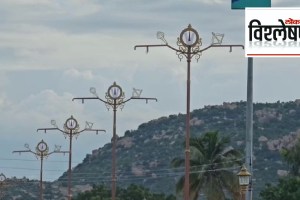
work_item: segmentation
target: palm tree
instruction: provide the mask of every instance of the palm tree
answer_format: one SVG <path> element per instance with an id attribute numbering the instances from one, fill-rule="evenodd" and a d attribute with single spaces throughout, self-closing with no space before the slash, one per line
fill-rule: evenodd
<path id="1" fill-rule="evenodd" d="M 233 149 L 230 145 L 230 137 L 220 137 L 217 131 L 213 132 L 208 132 L 198 138 L 191 138 L 190 141 L 191 153 L 190 164 L 191 168 L 190 179 L 190 198 L 193 200 L 197 200 L 201 191 L 206 196 L 207 200 L 225 200 L 226 194 L 231 194 L 234 200 L 239 198 L 239 187 L 237 175 L 233 171 L 234 168 L 241 166 L 241 158 L 242 154 L 237 150 Z M 172 162 L 173 167 L 177 167 L 184 166 L 185 159 L 175 158 Z M 184 184 L 184 176 L 181 177 L 176 186 L 177 192 L 182 191 Z"/>

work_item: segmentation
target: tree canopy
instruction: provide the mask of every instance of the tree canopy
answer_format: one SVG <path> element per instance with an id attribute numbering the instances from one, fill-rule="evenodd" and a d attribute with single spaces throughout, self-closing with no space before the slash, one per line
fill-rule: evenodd
<path id="1" fill-rule="evenodd" d="M 190 138 L 191 154 L 190 163 L 191 167 L 190 182 L 190 196 L 192 200 L 197 200 L 200 192 L 204 194 L 208 200 L 216 200 L 214 199 L 222 200 L 226 199 L 225 189 L 234 199 L 239 199 L 239 189 L 238 178 L 236 174 L 233 170 L 241 165 L 241 153 L 230 146 L 230 137 L 220 137 L 219 132 L 208 132 L 198 138 Z M 186 160 L 179 158 L 175 158 L 172 162 L 173 166 L 176 167 L 183 166 Z M 184 184 L 184 175 L 177 184 L 177 191 L 182 191 Z"/>
<path id="2" fill-rule="evenodd" d="M 300 198 L 300 179 L 296 177 L 292 178 L 281 179 L 279 180 L 279 184 L 275 186 L 270 185 L 272 184 L 267 184 L 266 187 L 260 194 L 263 200 L 299 200 Z"/>
<path id="3" fill-rule="evenodd" d="M 299 176 L 300 174 L 300 140 L 298 140 L 296 144 L 290 149 L 282 149 L 281 154 L 285 162 L 289 165 L 290 169 L 290 174 L 295 176 Z"/>
<path id="4" fill-rule="evenodd" d="M 279 183 L 276 185 L 266 184 L 266 188 L 261 191 L 260 195 L 263 199 L 264 200 L 296 200 L 300 199 L 300 176 L 299 178 L 300 172 L 300 140 L 298 139 L 296 143 L 292 148 L 288 149 L 287 148 L 283 149 L 282 148 L 281 154 L 283 159 L 289 166 L 289 176 L 283 179 L 279 179 Z"/>
<path id="5" fill-rule="evenodd" d="M 168 195 L 168 196 L 164 194 L 153 193 L 148 189 L 144 187 L 132 184 L 131 185 L 126 188 L 127 189 L 121 188 L 117 188 L 117 192 L 116 197 L 119 200 L 176 200 L 176 197 L 172 195 Z M 98 186 L 95 186 L 91 191 L 87 191 L 83 193 L 80 193 L 75 200 L 107 200 L 111 199 L 111 190 L 102 185 Z"/>

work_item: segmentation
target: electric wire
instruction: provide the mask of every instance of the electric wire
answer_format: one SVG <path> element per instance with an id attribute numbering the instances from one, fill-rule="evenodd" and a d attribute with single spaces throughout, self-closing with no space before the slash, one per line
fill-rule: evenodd
<path id="1" fill-rule="evenodd" d="M 216 163 L 209 164 L 205 164 L 193 166 L 190 167 L 191 171 L 194 168 L 204 167 L 209 166 L 221 164 L 230 163 L 244 160 L 244 158 L 239 159 L 232 160 Z M 176 170 L 180 170 L 186 168 L 184 167 L 173 167 L 172 168 L 158 169 L 151 170 L 149 169 L 144 170 L 147 172 L 158 172 L 163 171 Z M 25 170 L 29 170 L 33 171 L 34 170 L 38 171 L 41 169 L 35 168 L 30 168 L 12 167 L 4 167 L 0 166 L 0 170 L 1 168 L 6 169 L 16 169 Z M 72 174 L 97 174 L 99 173 L 93 172 L 72 172 Z M 42 171 L 57 171 L 66 172 L 65 170 L 51 169 L 45 169 Z M 124 173 L 131 172 L 131 170 L 127 170 L 129 171 L 120 171 L 120 173 Z M 37 161 L 41 162 L 39 160 L 35 160 L 33 161 Z M 110 171 L 108 172 L 103 172 L 106 173 L 110 173 Z M 22 161 L 22 159 L 19 160 Z"/>
<path id="2" fill-rule="evenodd" d="M 118 178 L 118 182 L 123 182 L 139 180 L 144 180 L 157 179 L 177 177 L 184 175 L 184 171 L 180 171 L 182 172 L 172 172 L 156 174 L 157 175 L 153 176 L 150 174 L 141 176 L 137 176 L 132 174 L 124 177 L 124 176 Z M 96 176 L 90 177 L 78 177 L 75 176 L 72 178 L 72 182 L 77 183 L 99 182 L 100 179 L 100 182 L 111 182 L 111 176 L 102 176 L 94 177 Z M 239 167 L 226 167 L 228 168 L 223 168 L 204 170 L 199 170 L 191 171 L 190 174 L 200 173 L 209 172 L 213 172 L 225 170 L 233 170 L 231 171 L 241 168 Z M 55 181 L 53 182 L 64 183 L 68 181 L 68 178 L 59 178 L 61 179 Z M 48 179 L 44 179 L 45 181 Z"/>
<path id="3" fill-rule="evenodd" d="M 0 158 L 0 161 L 19 161 L 32 162 L 39 161 L 39 159 L 17 159 L 13 158 L 15 159 L 9 158 Z M 45 159 L 44 161 L 46 162 L 53 163 L 68 163 L 68 160 L 49 160 Z M 82 162 L 76 161 L 72 161 L 72 164 L 79 164 Z"/>

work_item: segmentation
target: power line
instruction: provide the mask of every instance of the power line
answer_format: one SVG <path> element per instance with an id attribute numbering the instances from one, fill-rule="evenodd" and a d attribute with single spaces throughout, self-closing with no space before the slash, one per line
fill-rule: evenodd
<path id="1" fill-rule="evenodd" d="M 177 171 L 182 170 L 185 168 L 183 167 L 177 167 L 175 168 L 156 169 L 154 170 L 145 169 L 146 173 L 157 173 L 167 171 Z M 225 163 L 230 163 L 238 161 L 243 160 L 243 158 L 239 159 L 233 160 L 232 161 L 228 161 L 212 164 L 206 164 L 194 166 L 191 166 L 191 169 L 208 166 Z M 16 167 L 1 167 L 0 165 L 0 169 L 11 169 L 20 170 L 37 171 L 41 169 L 34 168 Z M 94 172 L 74 172 L 73 170 L 73 174 L 76 175 L 97 175 L 100 173 Z M 52 169 L 46 169 L 43 171 L 54 172 L 62 172 L 62 173 L 66 172 L 66 170 Z M 126 170 L 128 171 L 119 171 L 119 174 L 125 175 L 126 177 L 126 173 L 131 174 L 132 174 L 131 170 Z M 103 174 L 109 174 L 112 172 L 108 171 L 106 172 L 100 172 Z M 21 158 L 20 160 L 22 160 Z M 199 170 L 198 172 L 200 172 Z"/>
<path id="2" fill-rule="evenodd" d="M 4 158 L 0 158 L 0 161 L 20 161 L 31 162 L 35 162 L 40 160 L 37 159 L 16 159 Z M 45 160 L 46 162 L 61 163 L 68 163 L 68 161 L 51 160 Z M 73 161 L 72 164 L 79 164 L 82 162 L 78 161 Z"/>
<path id="3" fill-rule="evenodd" d="M 117 179 L 122 182 L 122 181 L 141 180 L 155 179 L 159 179 L 169 177 L 167 178 L 173 177 L 177 177 L 184 174 L 183 170 L 182 172 L 166 172 L 157 174 L 156 173 L 154 177 L 152 174 L 148 174 L 141 176 L 137 177 L 137 176 L 132 174 L 128 175 L 124 175 L 126 176 L 126 178 L 120 177 Z M 107 182 L 110 182 L 110 176 L 94 176 L 92 177 L 74 177 L 72 182 L 90 182 L 94 181 L 99 180 Z M 235 170 L 241 168 L 239 167 L 229 167 L 227 168 L 221 168 L 210 170 L 199 170 L 191 171 L 190 174 L 199 173 L 210 172 L 214 171 L 231 170 Z M 67 182 L 67 178 L 62 178 L 58 180 L 53 181 L 56 182 Z M 90 175 L 97 174 L 95 173 L 91 173 Z"/>
<path id="4" fill-rule="evenodd" d="M 154 176 L 150 174 L 136 177 L 138 176 L 131 174 L 132 175 L 127 175 L 126 178 L 119 177 L 118 180 L 121 181 L 126 181 L 142 179 L 155 179 L 169 177 L 176 177 L 184 174 L 184 172 L 167 172 L 163 173 L 157 174 Z M 96 176 L 98 177 L 92 176 L 94 177 L 74 177 L 73 181 L 74 180 L 84 180 L 84 182 L 92 181 L 93 180 L 97 180 L 101 179 L 101 181 L 106 180 L 110 181 L 109 178 L 111 177 L 107 176 Z M 200 173 L 211 172 L 226 170 L 235 170 L 240 168 L 239 166 L 237 167 L 232 167 L 222 168 L 210 170 L 201 170 L 191 171 L 190 174 Z M 59 182 L 64 182 L 65 179 L 66 181 L 66 178 L 62 178 L 56 181 Z"/>

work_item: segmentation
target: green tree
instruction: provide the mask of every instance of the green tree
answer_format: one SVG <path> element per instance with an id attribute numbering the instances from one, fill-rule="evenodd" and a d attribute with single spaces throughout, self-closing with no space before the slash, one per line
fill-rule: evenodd
<path id="1" fill-rule="evenodd" d="M 132 184 L 125 189 L 121 188 L 117 188 L 117 193 L 116 195 L 117 199 L 122 200 L 141 200 L 145 199 L 150 200 L 176 200 L 176 197 L 172 195 L 167 196 L 164 194 L 158 194 L 150 192 L 149 189 L 136 185 Z M 75 200 L 107 200 L 111 198 L 111 191 L 105 187 L 101 185 L 102 186 L 94 187 L 91 191 L 83 192 L 85 193 L 80 193 Z"/>
<path id="2" fill-rule="evenodd" d="M 191 153 L 190 162 L 191 167 L 190 182 L 190 198 L 194 200 L 198 199 L 200 192 L 204 193 L 204 194 L 208 200 L 226 200 L 225 190 L 235 199 L 239 198 L 239 188 L 237 175 L 231 171 L 232 169 L 241 165 L 241 153 L 230 146 L 230 137 L 220 137 L 218 131 L 214 132 L 208 132 L 198 138 L 190 138 Z M 184 165 L 185 161 L 184 159 L 176 158 L 171 162 L 174 167 L 179 167 Z M 184 184 L 184 176 L 181 177 L 176 186 L 178 192 L 183 190 Z"/>
<path id="3" fill-rule="evenodd" d="M 290 168 L 290 174 L 295 176 L 299 176 L 300 174 L 300 140 L 298 140 L 296 144 L 290 149 L 282 149 L 281 154 L 284 160 L 285 161 L 286 161 Z"/>
<path id="4" fill-rule="evenodd" d="M 261 196 L 263 200 L 299 200 L 300 198 L 300 179 L 296 177 L 293 178 L 281 179 L 280 178 L 279 183 L 277 186 L 273 186 L 269 184 L 267 184 L 265 189 L 261 191 L 260 196 Z"/>
<path id="5" fill-rule="evenodd" d="M 91 191 L 87 191 L 83 193 L 79 193 L 76 199 L 77 200 L 105 200 L 109 199 L 111 192 L 105 186 L 101 185 L 99 186 L 93 186 L 93 189 Z"/>
<path id="6" fill-rule="evenodd" d="M 289 166 L 290 167 L 289 172 L 289 176 L 284 179 L 280 179 L 278 184 L 275 186 L 270 184 L 266 184 L 266 188 L 261 191 L 260 195 L 263 199 L 264 200 L 296 200 L 300 199 L 300 176 L 299 178 L 300 172 L 300 140 L 298 140 L 296 144 L 290 149 L 285 148 L 281 150 L 281 155 L 283 159 Z"/>

